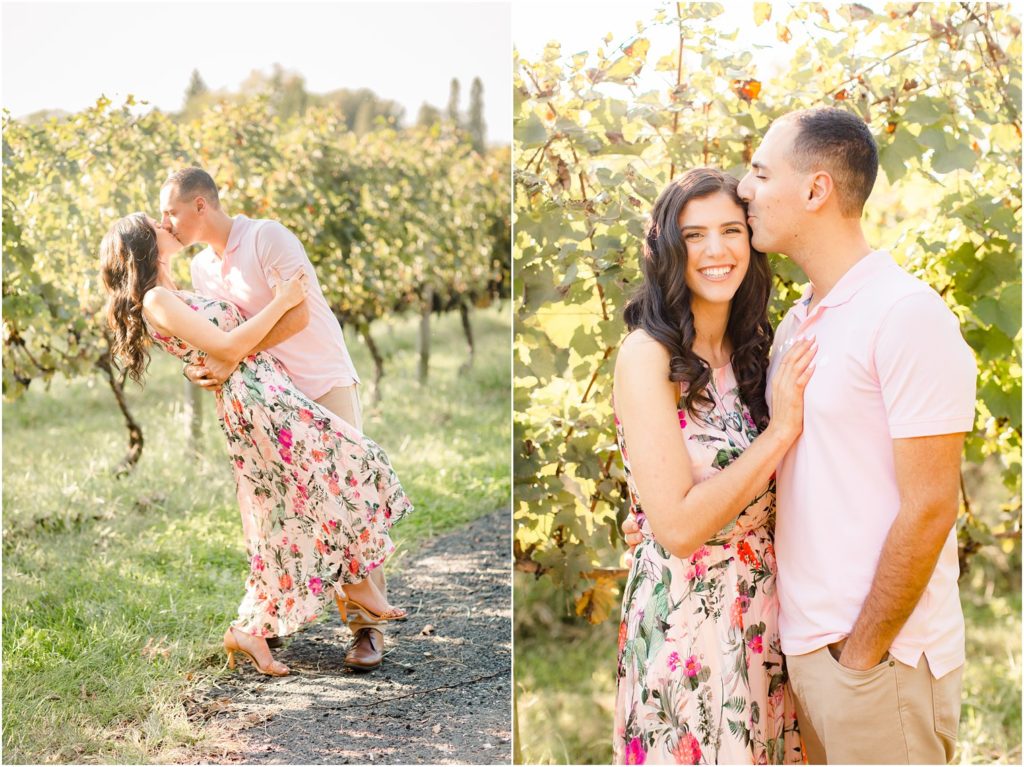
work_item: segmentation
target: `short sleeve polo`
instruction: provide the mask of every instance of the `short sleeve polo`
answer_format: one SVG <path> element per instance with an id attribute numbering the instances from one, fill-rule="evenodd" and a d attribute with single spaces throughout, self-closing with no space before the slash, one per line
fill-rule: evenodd
<path id="1" fill-rule="evenodd" d="M 273 299 L 272 272 L 277 271 L 283 279 L 290 277 L 301 267 L 310 275 L 307 299 L 309 322 L 305 328 L 268 351 L 282 362 L 298 388 L 309 398 L 317 400 L 333 388 L 358 384 L 359 380 L 345 342 L 342 329 L 327 303 L 312 265 L 300 241 L 291 231 L 276 221 L 250 218 L 239 214 L 234 219 L 225 251 L 219 258 L 209 246 L 194 257 L 191 264 L 192 287 L 201 294 L 234 303 L 246 318 L 253 316 Z"/>
<path id="2" fill-rule="evenodd" d="M 909 438 L 970 431 L 974 422 L 976 369 L 972 353 L 962 339 L 956 318 L 936 293 L 929 290 L 914 292 L 898 300 L 883 320 L 875 344 L 874 359 L 892 438 Z"/>
<path id="3" fill-rule="evenodd" d="M 776 541 L 781 642 L 784 653 L 800 656 L 849 635 L 871 587 L 882 547 L 901 505 L 893 455 L 893 439 L 971 431 L 974 419 L 976 366 L 973 354 L 961 336 L 956 318 L 932 288 L 900 268 L 885 251 L 875 251 L 857 262 L 812 310 L 809 293 L 791 309 L 777 330 L 768 377 L 769 392 L 778 363 L 795 338 L 813 334 L 819 345 L 814 374 L 805 391 L 804 431 L 778 467 Z M 964 662 L 964 626 L 957 585 L 959 573 L 955 532 L 951 530 L 925 592 L 889 650 L 896 659 L 915 667 L 923 653 L 937 678 Z"/>

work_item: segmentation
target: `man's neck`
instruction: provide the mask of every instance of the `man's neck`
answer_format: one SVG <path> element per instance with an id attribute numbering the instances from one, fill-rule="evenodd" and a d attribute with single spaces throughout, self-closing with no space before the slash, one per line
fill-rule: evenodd
<path id="1" fill-rule="evenodd" d="M 855 226 L 851 226 L 840 232 L 831 232 L 828 237 L 815 238 L 812 245 L 798 255 L 791 258 L 802 268 L 812 285 L 812 292 L 809 310 L 813 310 L 818 305 L 853 266 L 873 251 L 863 234 L 858 221 Z"/>
<path id="2" fill-rule="evenodd" d="M 217 210 L 217 213 L 208 217 L 207 226 L 203 239 L 212 249 L 218 258 L 222 258 L 227 247 L 234 219 Z"/>

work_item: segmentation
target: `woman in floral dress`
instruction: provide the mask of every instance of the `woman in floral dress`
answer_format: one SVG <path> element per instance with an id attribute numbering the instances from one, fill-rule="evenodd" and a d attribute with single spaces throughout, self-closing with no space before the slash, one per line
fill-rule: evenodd
<path id="1" fill-rule="evenodd" d="M 815 344 L 803 339 L 786 355 L 773 386 L 773 418 L 768 422 L 765 381 L 772 331 L 766 317 L 771 278 L 765 255 L 751 249 L 745 208 L 736 193 L 737 181 L 721 171 L 700 168 L 690 171 L 663 190 L 652 211 L 641 263 L 644 282 L 625 310 L 628 334 L 617 357 L 614 390 L 617 435 L 634 512 L 642 533 L 625 587 L 620 630 L 613 754 L 617 763 L 744 764 L 802 762 L 795 707 L 790 697 L 777 628 L 776 571 L 773 548 L 775 466 L 802 429 L 803 391 L 812 373 Z"/>
<path id="2" fill-rule="evenodd" d="M 264 674 L 285 675 L 290 670 L 272 657 L 265 638 L 290 634 L 316 617 L 331 598 L 345 605 L 379 620 L 402 619 L 406 612 L 391 606 L 366 575 L 383 563 L 394 548 L 388 529 L 412 508 L 382 448 L 349 424 L 299 392 L 279 361 L 265 351 L 247 356 L 217 393 L 217 412 L 228 443 L 250 558 L 250 571 L 239 613 L 223 639 L 231 661 L 235 652 L 245 653 Z M 147 364 L 150 340 L 186 362 L 197 362 L 207 353 L 225 357 L 254 349 L 285 312 L 305 299 L 305 271 L 278 283 L 273 301 L 246 322 L 234 305 L 176 289 L 170 273 L 171 258 L 182 247 L 173 236 L 141 213 L 125 217 L 114 224 L 101 244 L 101 273 L 109 295 L 108 319 L 114 334 L 113 351 L 131 377 L 140 383 Z"/>

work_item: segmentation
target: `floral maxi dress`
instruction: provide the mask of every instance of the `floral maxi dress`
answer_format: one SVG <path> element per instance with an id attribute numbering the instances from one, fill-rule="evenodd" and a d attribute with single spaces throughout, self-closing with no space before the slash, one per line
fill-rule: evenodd
<path id="1" fill-rule="evenodd" d="M 776 569 L 773 546 L 775 500 L 773 479 L 734 520 L 686 560 L 670 555 L 652 537 L 631 472 L 622 426 L 616 417 L 617 438 L 623 458 L 632 506 L 645 538 L 634 553 L 634 560 L 625 586 L 620 629 L 613 748 L 616 763 L 739 764 L 801 763 L 802 759 L 793 702 L 789 692 L 777 628 Z M 739 456 L 759 433 L 746 407 L 742 404 L 731 366 L 713 370 L 708 392 L 715 405 L 704 423 L 681 408 L 678 414 L 696 483 L 711 478 Z"/>
<path id="2" fill-rule="evenodd" d="M 250 572 L 235 628 L 257 636 L 287 636 L 317 616 L 332 596 L 335 584 L 353 583 L 366 578 L 395 549 L 388 529 L 413 508 L 383 450 L 354 427 L 305 396 L 295 386 L 281 363 L 266 351 L 246 357 L 217 393 L 217 414 L 227 438 L 250 560 Z M 177 290 L 187 305 L 224 331 L 235 327 L 244 319 L 233 304 Z M 202 360 L 204 353 L 178 338 L 150 331 L 160 347 L 188 363 Z"/>

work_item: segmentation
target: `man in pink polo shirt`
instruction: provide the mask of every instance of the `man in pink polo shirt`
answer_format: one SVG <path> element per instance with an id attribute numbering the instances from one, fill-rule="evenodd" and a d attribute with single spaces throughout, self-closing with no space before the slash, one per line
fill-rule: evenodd
<path id="1" fill-rule="evenodd" d="M 204 241 L 208 245 L 191 262 L 192 287 L 201 294 L 233 302 L 247 319 L 261 310 L 273 297 L 273 284 L 278 277 L 287 278 L 302 268 L 310 275 L 310 286 L 306 301 L 286 313 L 258 349 L 269 351 L 283 363 L 299 390 L 362 431 L 362 420 L 357 388 L 359 380 L 344 341 L 341 327 L 326 302 L 310 260 L 298 238 L 279 222 L 240 215 L 230 217 L 221 209 L 216 184 L 206 171 L 192 166 L 174 173 L 164 184 L 160 197 L 162 224 L 185 246 Z M 382 663 L 383 637 L 380 624 L 355 620 L 350 623 L 355 639 L 345 658 L 346 666 L 369 671 Z M 207 389 L 217 389 L 241 361 L 208 358 L 205 366 L 189 366 L 185 371 L 189 379 Z M 370 574 L 386 599 L 386 585 L 381 567 Z"/>
<path id="2" fill-rule="evenodd" d="M 768 382 L 787 348 L 799 337 L 814 336 L 819 346 L 815 373 L 806 389 L 803 433 L 778 467 L 776 544 L 781 641 L 799 710 L 800 727 L 811 763 L 945 763 L 952 759 L 958 725 L 964 649 L 964 624 L 957 587 L 958 566 L 955 524 L 959 506 L 959 475 L 963 438 L 974 422 L 976 364 L 955 317 L 934 290 L 899 267 L 887 252 L 870 247 L 859 219 L 879 169 L 876 145 L 864 121 L 851 113 L 829 107 L 788 114 L 773 123 L 752 159 L 752 169 L 738 187 L 747 203 L 754 248 L 785 254 L 803 269 L 812 284 L 777 329 Z"/>

